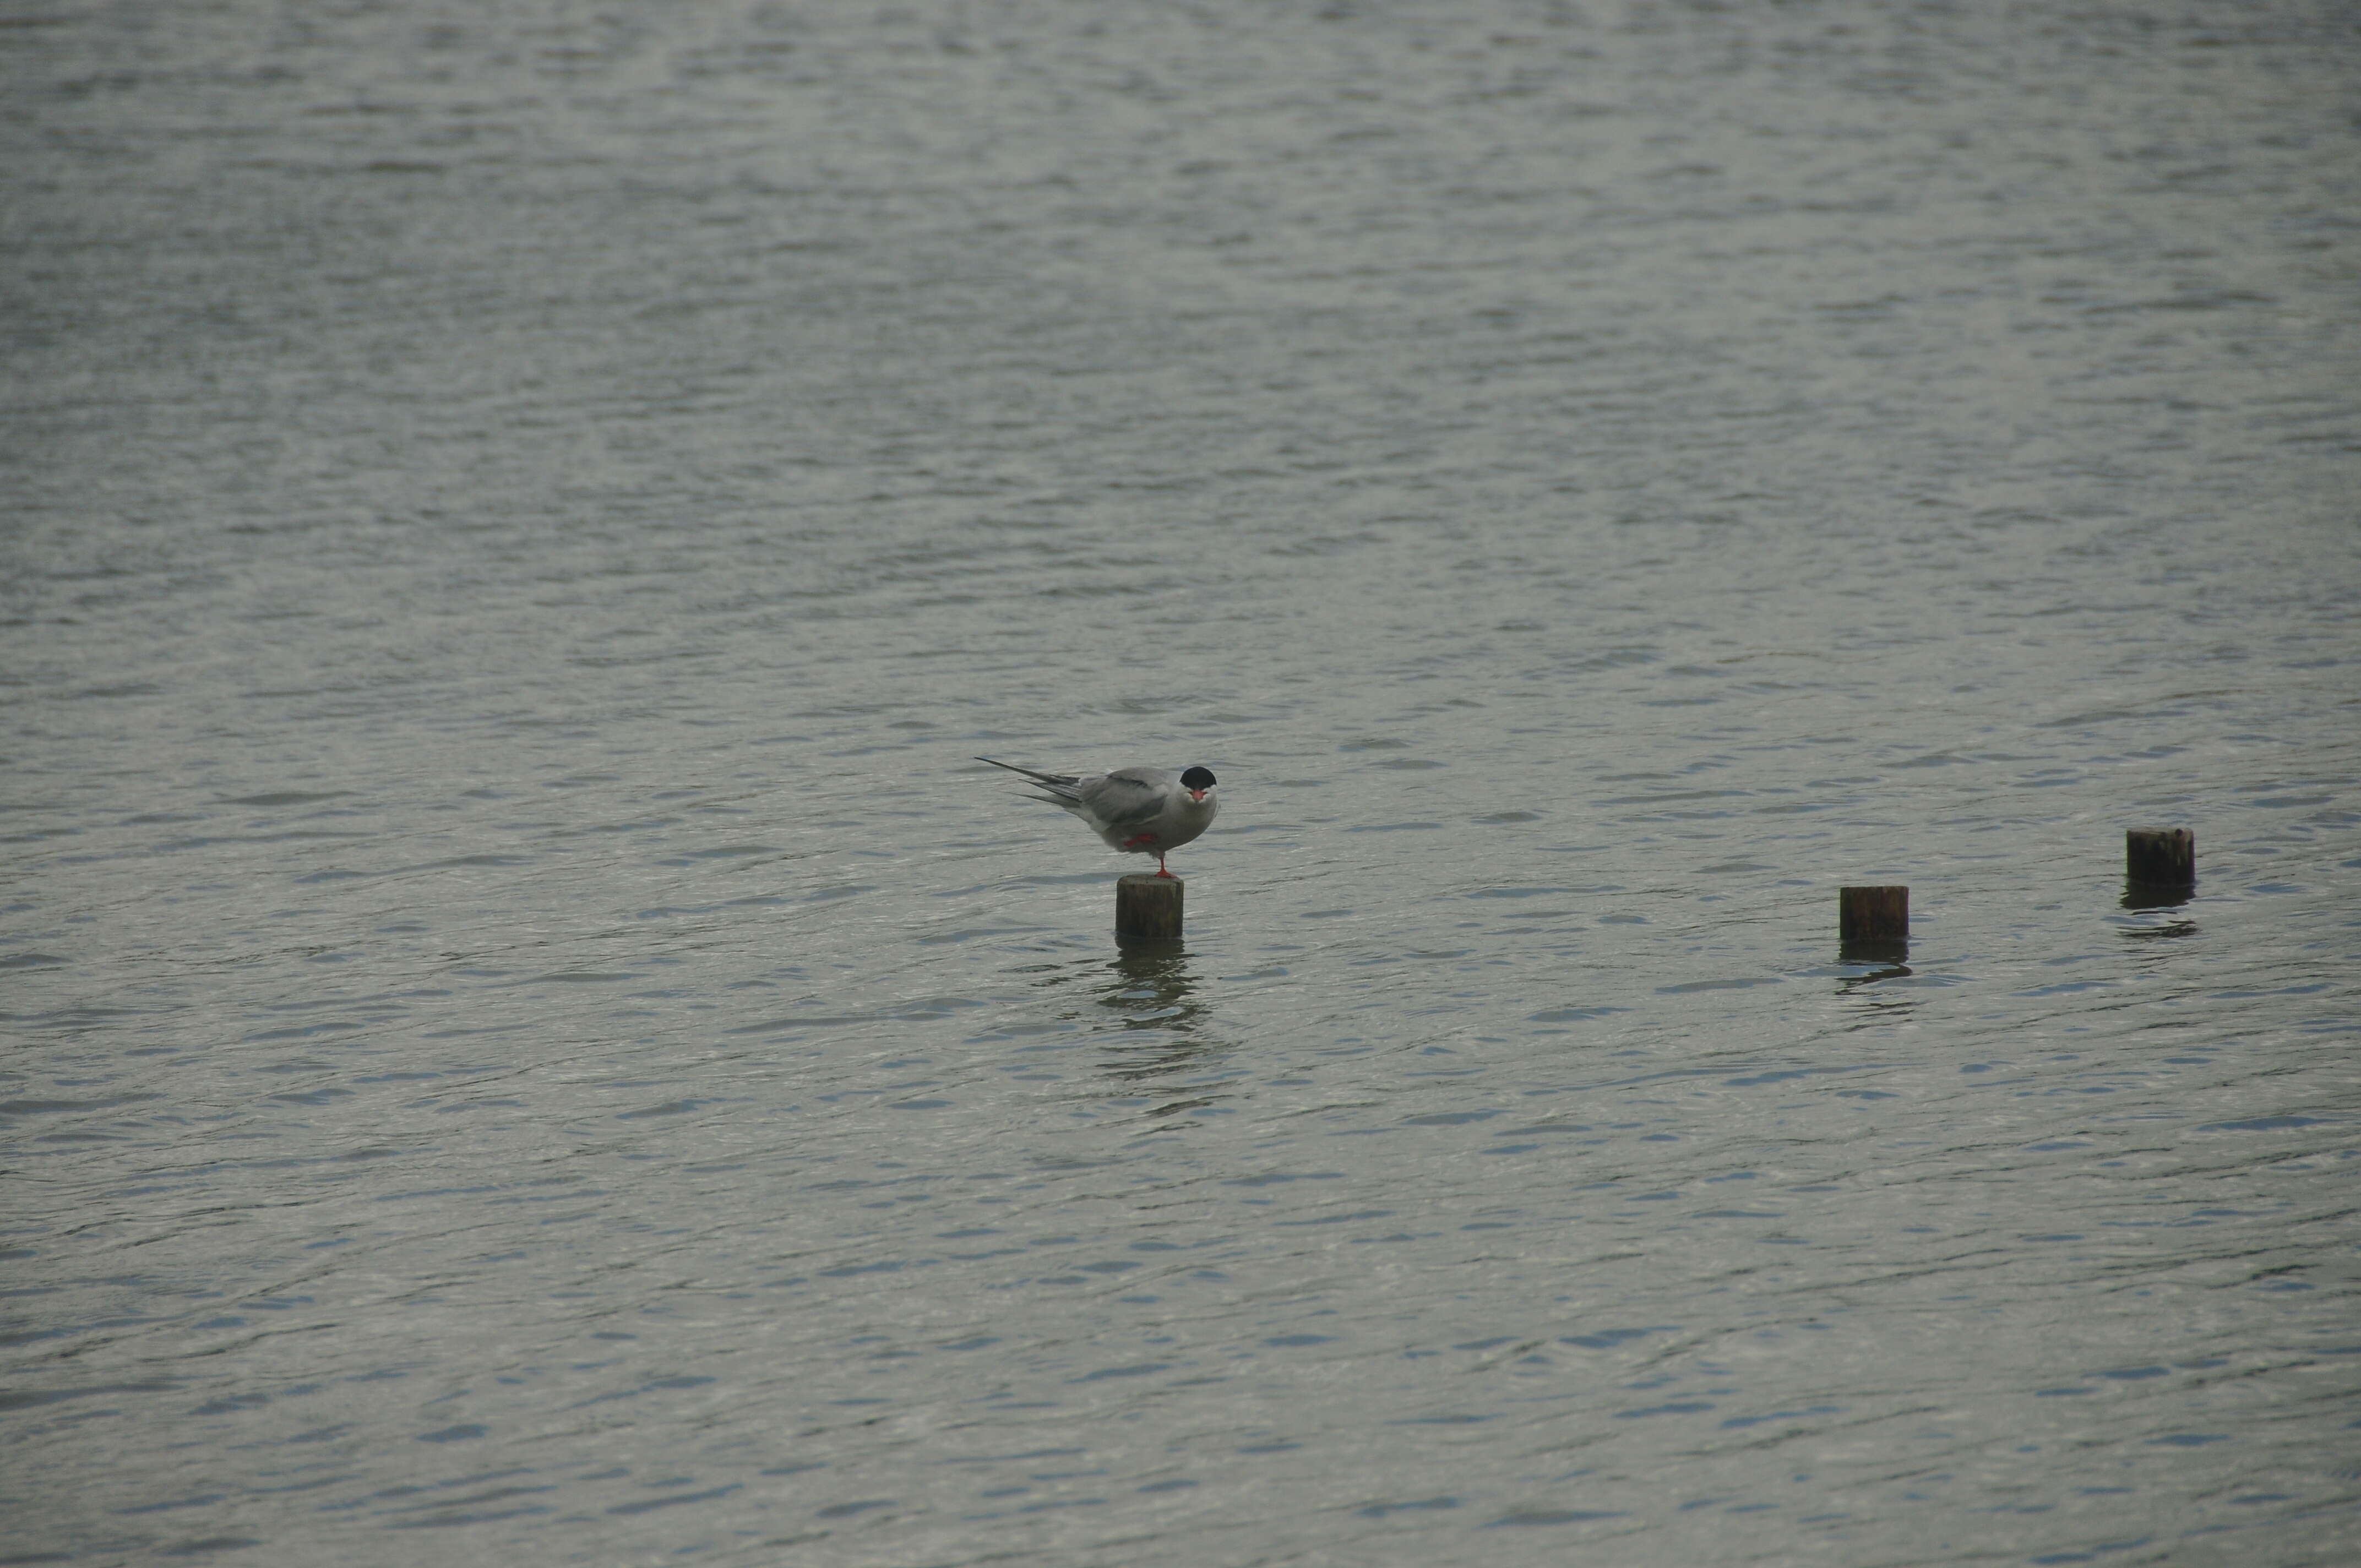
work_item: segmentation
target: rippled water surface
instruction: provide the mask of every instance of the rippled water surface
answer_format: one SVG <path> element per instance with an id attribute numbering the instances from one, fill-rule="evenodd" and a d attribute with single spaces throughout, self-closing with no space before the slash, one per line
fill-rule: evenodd
<path id="1" fill-rule="evenodd" d="M 2361 1558 L 2361 35 L 2347 6 L 1519 4 L 120 5 L 60 1 L 0 27 L 5 424 L 0 426 L 1 1169 L 0 1562 L 931 1563 L 2345 1563 Z M 1051 766 L 1206 763 L 1222 777 L 1219 823 L 1185 850 L 1186 944 L 1122 951 L 1110 934 L 1115 856 L 973 755 Z M 1839 952 L 1839 885 L 1910 886 L 1907 954 Z M 2126 828 L 2193 828 L 2201 880 L 2188 897 L 2125 888 Z"/>

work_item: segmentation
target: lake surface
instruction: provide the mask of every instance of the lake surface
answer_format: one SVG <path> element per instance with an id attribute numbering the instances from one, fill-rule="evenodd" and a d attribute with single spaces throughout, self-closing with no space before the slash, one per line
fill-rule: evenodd
<path id="1" fill-rule="evenodd" d="M 0 426 L 0 1015 L 1 1563 L 1080 1564 L 2345 1563 L 2361 1558 L 2361 35 L 2345 5 L 1504 4 L 99 5 L 58 2 L 0 27 L 5 426 Z M 973 756 L 1054 768 L 1210 765 L 1223 814 L 1185 849 L 1186 943 L 1125 952 L 1110 932 L 1117 856 Z M 1909 885 L 1907 955 L 1839 951 L 1839 886 Z M 2193 894 L 2126 889 L 2125 832 L 2192 828 Z"/>

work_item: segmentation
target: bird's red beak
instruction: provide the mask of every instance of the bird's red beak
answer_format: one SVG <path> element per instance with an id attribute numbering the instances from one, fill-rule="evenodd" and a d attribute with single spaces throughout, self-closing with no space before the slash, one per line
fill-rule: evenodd
<path id="1" fill-rule="evenodd" d="M 1194 802 L 1201 803 L 1204 800 L 1207 791 L 1192 789 L 1187 792 Z"/>

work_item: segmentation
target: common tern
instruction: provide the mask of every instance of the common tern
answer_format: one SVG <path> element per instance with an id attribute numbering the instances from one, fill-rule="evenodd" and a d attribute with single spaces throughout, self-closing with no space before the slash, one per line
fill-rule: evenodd
<path id="1" fill-rule="evenodd" d="M 1026 796 L 1060 806 L 1084 822 L 1113 850 L 1157 856 L 1159 876 L 1171 877 L 1163 861 L 1168 852 L 1202 835 L 1216 815 L 1215 774 L 1200 764 L 1178 773 L 1148 767 L 1126 767 L 1105 773 L 1073 775 L 1048 773 L 982 757 L 974 759 L 1025 775 L 1045 793 Z"/>

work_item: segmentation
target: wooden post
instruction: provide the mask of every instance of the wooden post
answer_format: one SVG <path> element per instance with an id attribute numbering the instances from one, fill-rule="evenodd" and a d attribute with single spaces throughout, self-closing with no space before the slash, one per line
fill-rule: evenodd
<path id="1" fill-rule="evenodd" d="M 1847 946 L 1867 946 L 1905 943 L 1908 937 L 1908 891 L 1906 886 L 1848 886 L 1840 889 L 1840 941 Z"/>
<path id="2" fill-rule="evenodd" d="M 2127 881 L 2136 885 L 2155 888 L 2191 887 L 2195 882 L 2193 831 L 2184 828 L 2140 828 L 2128 830 L 2126 839 Z"/>
<path id="3" fill-rule="evenodd" d="M 1184 880 L 1150 873 L 1134 873 L 1122 876 L 1117 883 L 1115 927 L 1119 942 L 1174 941 L 1182 938 Z"/>

